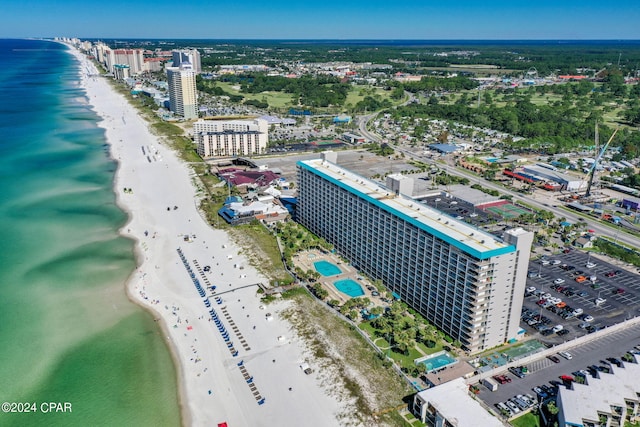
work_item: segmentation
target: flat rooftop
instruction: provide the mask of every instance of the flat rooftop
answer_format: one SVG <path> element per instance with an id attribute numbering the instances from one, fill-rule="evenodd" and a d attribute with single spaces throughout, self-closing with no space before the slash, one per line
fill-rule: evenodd
<path id="1" fill-rule="evenodd" d="M 562 409 L 565 421 L 581 426 L 583 418 L 594 420 L 599 420 L 598 412 L 612 413 L 612 406 L 626 407 L 625 398 L 637 401 L 640 390 L 640 385 L 637 380 L 640 376 L 640 360 L 639 356 L 634 356 L 636 363 L 628 362 L 623 362 L 623 367 L 619 368 L 615 365 L 610 365 L 611 373 L 599 373 L 599 378 L 587 377 L 587 385 L 573 383 L 573 390 L 560 387 L 558 395 L 559 402 Z"/>
<path id="2" fill-rule="evenodd" d="M 335 164 L 321 159 L 299 161 L 297 165 L 312 172 L 387 211 L 441 239 L 467 253 L 480 259 L 486 259 L 515 251 L 515 246 L 507 244 L 495 236 L 462 221 L 427 206 L 409 197 L 394 194 L 391 190 L 382 185 L 346 170 Z"/>
<path id="3" fill-rule="evenodd" d="M 503 427 L 504 425 L 499 419 L 492 415 L 486 410 L 474 399 L 469 394 L 468 387 L 462 378 L 458 378 L 449 382 L 418 393 L 422 399 L 428 402 L 445 418 L 451 423 L 459 427 L 473 427 L 477 426 L 490 427 Z"/>

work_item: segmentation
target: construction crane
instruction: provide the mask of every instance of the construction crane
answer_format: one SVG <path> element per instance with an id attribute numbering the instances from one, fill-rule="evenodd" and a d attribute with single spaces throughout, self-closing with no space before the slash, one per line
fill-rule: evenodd
<path id="1" fill-rule="evenodd" d="M 603 146 L 595 160 L 589 173 L 589 177 L 588 184 L 584 197 L 588 199 L 591 195 L 591 190 L 593 183 L 597 165 L 606 150 L 616 134 L 619 128 L 616 128 L 611 136 L 605 145 Z M 598 129 L 596 123 L 596 141 L 598 138 Z"/>

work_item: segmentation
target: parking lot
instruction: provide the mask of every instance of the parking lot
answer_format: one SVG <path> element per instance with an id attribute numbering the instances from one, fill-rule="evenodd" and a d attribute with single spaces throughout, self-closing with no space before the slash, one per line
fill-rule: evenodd
<path id="1" fill-rule="evenodd" d="M 619 359 L 628 351 L 638 351 L 632 349 L 636 345 L 640 345 L 640 324 L 629 328 L 613 333 L 568 350 L 572 359 L 567 359 L 555 353 L 557 363 L 548 358 L 543 358 L 526 365 L 528 373 L 522 379 L 506 370 L 499 375 L 506 375 L 511 381 L 500 385 L 496 391 L 492 392 L 484 386 L 480 385 L 478 397 L 497 412 L 496 403 L 504 402 L 518 395 L 531 395 L 537 399 L 541 398 L 533 388 L 544 386 L 543 388 L 557 391 L 557 386 L 551 382 L 562 383 L 560 377 L 564 375 L 574 377 L 577 372 L 581 370 L 589 372 L 589 366 L 593 365 L 606 369 L 621 369 L 605 359 L 613 357 Z M 586 376 L 588 382 L 589 376 Z"/>
<path id="2" fill-rule="evenodd" d="M 530 263 L 526 294 L 523 306 L 522 326 L 531 335 L 548 344 L 556 344 L 603 328 L 635 316 L 640 315 L 640 276 L 610 264 L 579 250 L 572 250 L 569 252 L 545 257 Z M 551 329 L 561 324 L 564 331 L 559 335 Z M 598 297 L 601 302 L 596 304 Z"/>

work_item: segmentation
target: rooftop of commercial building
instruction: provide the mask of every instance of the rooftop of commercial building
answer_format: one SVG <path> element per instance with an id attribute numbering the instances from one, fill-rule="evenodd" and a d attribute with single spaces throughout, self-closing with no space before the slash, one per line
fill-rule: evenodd
<path id="1" fill-rule="evenodd" d="M 515 251 L 515 247 L 507 244 L 493 235 L 447 215 L 406 196 L 397 195 L 382 185 L 353 173 L 331 162 L 320 159 L 297 162 L 300 167 L 310 170 L 337 185 L 416 226 L 479 259 L 485 259 Z"/>
<path id="2" fill-rule="evenodd" d="M 539 175 L 543 177 L 553 177 L 555 181 L 572 182 L 577 181 L 581 181 L 584 179 L 579 177 L 566 174 L 539 166 L 535 165 L 526 165 L 524 167 L 525 171 Z"/>

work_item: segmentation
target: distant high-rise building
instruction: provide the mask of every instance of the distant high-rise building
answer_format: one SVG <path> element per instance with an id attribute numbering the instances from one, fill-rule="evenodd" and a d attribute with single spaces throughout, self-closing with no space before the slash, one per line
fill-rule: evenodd
<path id="1" fill-rule="evenodd" d="M 194 139 L 198 146 L 197 150 L 199 155 L 204 158 L 215 157 L 248 156 L 265 153 L 268 142 L 268 123 L 265 119 L 259 119 L 236 120 L 199 120 L 194 123 Z"/>
<path id="2" fill-rule="evenodd" d="M 298 204 L 296 212 L 299 221 L 310 230 L 328 241 L 358 269 L 372 278 L 381 280 L 392 293 L 413 308 L 469 351 L 475 353 L 517 338 L 533 233 L 518 228 L 505 231 L 502 239 L 431 208 L 403 194 L 409 187 L 396 177 L 391 177 L 389 189 L 336 165 L 337 153 L 328 152 L 321 159 L 298 162 Z"/>
<path id="3" fill-rule="evenodd" d="M 201 73 L 201 59 L 199 51 L 196 49 L 190 49 L 186 50 L 176 50 L 172 51 L 173 67 L 191 68 L 197 73 Z"/>
<path id="4" fill-rule="evenodd" d="M 193 119 L 198 117 L 197 91 L 196 86 L 196 72 L 191 69 L 182 69 L 178 67 L 166 67 L 170 103 L 170 110 L 186 119 Z"/>
<path id="5" fill-rule="evenodd" d="M 131 75 L 136 75 L 144 71 L 144 64 L 143 49 L 107 49 L 104 53 L 105 64 L 109 72 L 113 73 L 115 65 L 128 65 Z"/>

